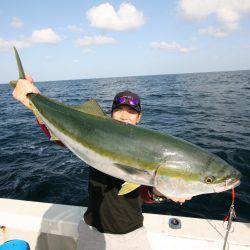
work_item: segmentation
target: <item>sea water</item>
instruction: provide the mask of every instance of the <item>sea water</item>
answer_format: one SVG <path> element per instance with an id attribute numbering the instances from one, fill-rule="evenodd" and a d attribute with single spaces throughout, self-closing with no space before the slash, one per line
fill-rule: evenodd
<path id="1" fill-rule="evenodd" d="M 142 119 L 139 126 L 167 133 L 191 142 L 217 155 L 239 170 L 242 174 L 242 184 L 236 188 L 236 196 L 235 205 L 238 221 L 250 221 L 250 80 L 250 71 L 235 71 L 229 72 L 182 74 L 128 77 L 41 82 L 36 84 L 44 95 L 72 105 L 78 105 L 94 97 L 109 115 L 111 110 L 112 100 L 116 93 L 125 90 L 129 90 L 138 94 L 142 100 Z M 84 206 L 88 206 L 88 167 L 79 159 L 68 150 L 59 146 L 48 140 L 39 127 L 31 111 L 13 99 L 11 87 L 7 84 L 0 84 L 0 197 L 6 198 Z M 182 205 L 169 201 L 157 204 L 143 204 L 143 212 L 179 215 L 204 218 L 223 219 L 227 213 L 231 202 L 231 190 L 224 193 L 200 195 Z"/>

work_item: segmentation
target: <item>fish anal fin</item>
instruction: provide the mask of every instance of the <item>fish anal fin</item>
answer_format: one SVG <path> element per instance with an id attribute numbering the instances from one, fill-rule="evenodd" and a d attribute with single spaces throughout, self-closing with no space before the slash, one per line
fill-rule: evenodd
<path id="1" fill-rule="evenodd" d="M 133 191 L 141 185 L 139 184 L 132 183 L 128 182 L 124 182 L 126 183 L 123 183 L 121 188 L 118 193 L 118 195 L 124 195 L 129 193 Z"/>

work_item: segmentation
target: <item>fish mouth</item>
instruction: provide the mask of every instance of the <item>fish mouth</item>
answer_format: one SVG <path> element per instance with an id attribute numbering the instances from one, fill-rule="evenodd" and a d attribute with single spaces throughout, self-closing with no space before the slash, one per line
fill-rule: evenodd
<path id="1" fill-rule="evenodd" d="M 236 187 L 240 185 L 241 181 L 237 178 L 229 178 L 222 184 L 224 185 L 216 185 L 212 188 L 215 190 L 213 191 L 217 193 L 225 191 Z"/>

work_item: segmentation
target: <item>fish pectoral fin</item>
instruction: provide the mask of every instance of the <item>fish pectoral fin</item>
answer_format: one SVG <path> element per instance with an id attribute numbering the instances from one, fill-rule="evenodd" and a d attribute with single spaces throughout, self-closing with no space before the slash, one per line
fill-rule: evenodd
<path id="1" fill-rule="evenodd" d="M 94 115 L 103 117 L 107 117 L 107 116 L 95 99 L 90 99 L 81 105 L 77 106 L 72 106 L 72 108 L 73 108 L 81 112 L 82 112 Z"/>
<path id="2" fill-rule="evenodd" d="M 126 182 L 124 183 L 123 183 L 121 188 L 118 193 L 118 195 L 124 195 L 129 193 L 133 191 L 141 185 L 139 184 L 132 183 Z"/>

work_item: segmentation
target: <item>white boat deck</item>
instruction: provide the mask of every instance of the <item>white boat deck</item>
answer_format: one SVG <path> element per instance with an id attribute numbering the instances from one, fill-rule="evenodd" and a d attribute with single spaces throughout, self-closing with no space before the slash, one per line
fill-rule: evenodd
<path id="1" fill-rule="evenodd" d="M 72 250 L 76 248 L 76 243 L 78 236 L 77 228 L 78 224 L 81 219 L 86 208 L 82 207 L 35 202 L 6 199 L 0 199 L 0 226 L 4 226 L 5 230 L 0 230 L 0 244 L 11 239 L 22 239 L 28 241 L 32 250 Z M 211 250 L 222 249 L 224 238 L 226 232 L 221 221 L 182 217 L 177 217 L 181 222 L 182 226 L 181 229 L 171 229 L 169 226 L 169 219 L 173 216 L 150 214 L 144 214 L 144 225 L 147 230 L 147 236 L 151 245 L 152 249 L 163 250 L 178 250 L 182 249 L 189 250 Z M 227 249 L 236 250 L 250 249 L 250 223 L 245 223 L 233 222 L 232 226 L 233 230 L 229 235 L 229 244 Z"/>

